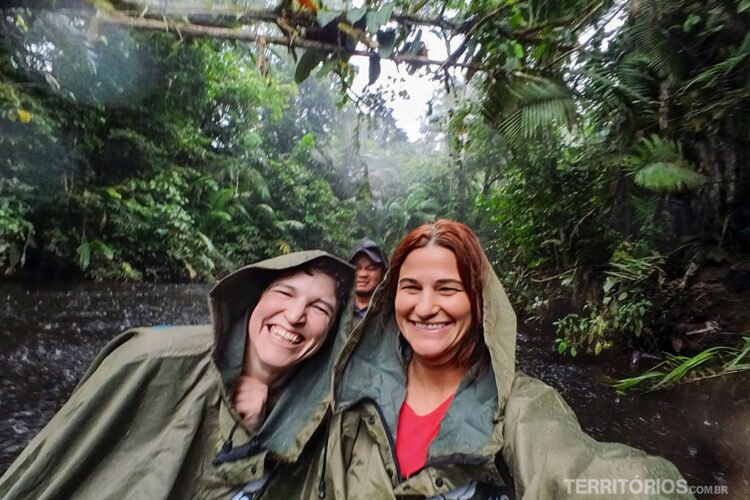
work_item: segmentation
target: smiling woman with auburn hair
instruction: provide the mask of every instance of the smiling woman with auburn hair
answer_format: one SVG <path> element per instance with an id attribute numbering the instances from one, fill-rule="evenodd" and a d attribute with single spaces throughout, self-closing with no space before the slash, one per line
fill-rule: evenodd
<path id="1" fill-rule="evenodd" d="M 621 444 L 599 443 L 582 432 L 573 413 L 554 389 L 515 370 L 516 322 L 514 311 L 475 234 L 464 223 L 442 220 L 413 229 L 396 247 L 387 276 L 373 298 L 368 314 L 352 333 L 335 370 L 333 415 L 325 462 L 312 464 L 312 470 L 326 469 L 326 481 L 321 482 L 321 495 L 330 492 L 335 499 L 449 498 L 478 499 L 523 497 L 532 499 L 574 496 L 570 486 L 577 479 L 682 479 L 672 463 Z"/>
<path id="2" fill-rule="evenodd" d="M 468 226 L 455 221 L 443 219 L 433 224 L 420 226 L 405 237 L 394 252 L 391 268 L 400 269 L 404 261 L 413 250 L 430 246 L 438 246 L 451 251 L 454 255 L 462 286 L 470 304 L 473 321 L 469 334 L 463 337 L 456 353 L 456 362 L 463 366 L 472 366 L 481 359 L 483 367 L 489 361 L 487 347 L 481 340 L 482 332 L 482 316 L 483 302 L 482 293 L 484 268 L 483 251 L 477 238 Z M 399 273 L 393 272 L 388 275 L 383 288 L 390 293 L 385 298 L 383 317 L 387 317 L 392 311 L 399 284 L 391 282 L 399 280 Z"/>

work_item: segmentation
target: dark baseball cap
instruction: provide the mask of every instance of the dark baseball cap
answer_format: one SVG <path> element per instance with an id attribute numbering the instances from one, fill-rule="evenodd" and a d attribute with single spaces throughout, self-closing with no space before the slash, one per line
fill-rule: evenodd
<path id="1" fill-rule="evenodd" d="M 357 244 L 347 260 L 351 263 L 359 253 L 363 253 L 369 257 L 374 262 L 381 265 L 387 269 L 388 265 L 388 259 L 382 250 L 374 241 L 367 238 L 362 238 Z"/>

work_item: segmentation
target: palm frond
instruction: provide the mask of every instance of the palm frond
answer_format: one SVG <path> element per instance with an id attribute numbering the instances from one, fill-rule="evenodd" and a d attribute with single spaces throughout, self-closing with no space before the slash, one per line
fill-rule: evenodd
<path id="1" fill-rule="evenodd" d="M 702 84 L 706 87 L 712 87 L 718 79 L 727 75 L 735 69 L 736 67 L 750 56 L 750 33 L 748 33 L 740 46 L 737 50 L 735 54 L 722 61 L 707 68 L 690 80 L 681 88 L 680 92 L 685 92 L 694 85 Z"/>
<path id="2" fill-rule="evenodd" d="M 255 191 L 263 201 L 268 201 L 271 199 L 270 192 L 266 179 L 261 172 L 254 168 L 249 168 L 245 171 L 245 175 Z"/>
<path id="3" fill-rule="evenodd" d="M 663 162 L 655 162 L 645 166 L 638 171 L 635 176 L 634 181 L 637 185 L 653 191 L 668 192 L 678 191 L 684 189 L 692 189 L 703 185 L 706 181 L 706 177 L 697 173 L 690 169 L 673 163 Z"/>
<path id="4" fill-rule="evenodd" d="M 638 220 L 645 221 L 652 220 L 658 212 L 661 198 L 654 194 L 650 194 L 647 196 L 631 196 L 630 200 L 638 218 Z"/>
<path id="5" fill-rule="evenodd" d="M 614 70 L 620 82 L 625 88 L 630 89 L 636 98 L 643 101 L 647 101 L 649 93 L 653 91 L 655 80 L 654 76 L 643 70 L 649 67 L 650 62 L 648 56 L 641 52 L 636 51 L 625 55 Z"/>
<path id="6" fill-rule="evenodd" d="M 275 212 L 273 208 L 269 205 L 264 203 L 256 204 L 256 208 L 270 216 L 273 216 Z"/>
<path id="7" fill-rule="evenodd" d="M 654 134 L 649 137 L 645 137 L 641 139 L 634 145 L 632 154 L 628 159 L 629 164 L 635 166 L 640 166 L 646 163 L 659 162 L 665 162 L 680 163 L 684 162 L 681 145 L 675 141 L 664 138 Z"/>
<path id="8" fill-rule="evenodd" d="M 287 254 L 291 253 L 292 249 L 291 245 L 286 241 L 280 239 L 276 241 L 276 246 L 281 253 L 283 254 Z"/>
<path id="9" fill-rule="evenodd" d="M 299 231 L 304 230 L 305 226 L 303 222 L 295 220 L 289 219 L 287 220 L 277 221 L 276 226 L 281 229 L 291 230 L 295 230 Z"/>
<path id="10" fill-rule="evenodd" d="M 669 59 L 671 55 L 664 47 L 664 36 L 661 31 L 662 27 L 658 21 L 662 14 L 663 7 L 658 0 L 642 0 L 639 4 L 637 9 L 631 16 L 630 22 L 622 28 L 621 36 L 631 42 L 636 50 L 641 54 L 643 62 L 654 72 L 663 75 L 669 66 Z"/>
<path id="11" fill-rule="evenodd" d="M 511 83 L 503 82 L 488 90 L 488 96 L 483 107 L 483 116 L 491 123 L 495 125 L 499 133 L 511 144 L 517 144 L 526 139 L 534 137 L 541 131 L 548 127 L 564 125 L 571 127 L 575 121 L 577 114 L 572 92 L 564 83 L 543 78 L 535 77 L 533 79 L 517 78 Z"/>
<path id="12" fill-rule="evenodd" d="M 671 192 L 698 187 L 706 182 L 706 177 L 696 172 L 683 156 L 681 147 L 677 142 L 666 139 L 654 134 L 650 137 L 643 138 L 634 146 L 632 154 L 626 158 L 626 164 L 634 175 L 634 181 L 637 185 L 656 192 Z"/>
<path id="13" fill-rule="evenodd" d="M 709 348 L 692 357 L 667 354 L 665 360 L 639 376 L 622 379 L 613 384 L 617 390 L 626 390 L 643 384 L 651 391 L 679 383 L 693 381 L 750 370 L 750 337 L 743 337 L 742 341 L 735 347 L 719 346 Z"/>

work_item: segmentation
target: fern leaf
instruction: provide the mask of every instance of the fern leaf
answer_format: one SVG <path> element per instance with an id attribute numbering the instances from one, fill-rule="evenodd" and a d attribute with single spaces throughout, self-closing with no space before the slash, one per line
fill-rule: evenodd
<path id="1" fill-rule="evenodd" d="M 678 191 L 684 189 L 692 189 L 703 185 L 706 181 L 706 177 L 687 168 L 673 163 L 661 162 L 656 162 L 648 165 L 639 170 L 636 174 L 634 180 L 636 184 L 653 191 L 668 192 Z"/>

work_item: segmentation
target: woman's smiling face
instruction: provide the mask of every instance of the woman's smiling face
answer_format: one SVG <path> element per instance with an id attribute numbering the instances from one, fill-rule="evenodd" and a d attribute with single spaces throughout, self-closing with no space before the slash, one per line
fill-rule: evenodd
<path id="1" fill-rule="evenodd" d="M 248 327 L 250 362 L 267 373 L 277 373 L 282 372 L 315 354 L 324 343 L 337 309 L 337 302 L 334 278 L 320 271 L 315 271 L 311 274 L 300 271 L 275 281 L 264 291 L 249 319 Z"/>
<path id="2" fill-rule="evenodd" d="M 395 311 L 396 321 L 402 333 L 414 352 L 415 360 L 431 365 L 445 364 L 454 358 L 460 343 L 472 326 L 471 304 L 460 277 L 455 253 L 448 249 L 434 244 L 412 250 L 401 264 L 395 299 Z"/>

